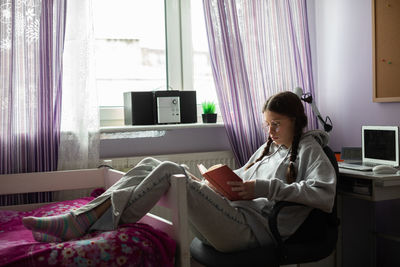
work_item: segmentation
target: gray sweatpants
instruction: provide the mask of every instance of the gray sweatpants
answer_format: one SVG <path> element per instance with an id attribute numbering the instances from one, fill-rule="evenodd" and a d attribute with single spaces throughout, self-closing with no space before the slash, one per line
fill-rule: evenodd
<path id="1" fill-rule="evenodd" d="M 99 218 L 91 228 L 91 230 L 108 230 L 115 229 L 118 224 L 136 222 L 146 214 L 157 203 L 160 198 L 170 187 L 170 177 L 174 174 L 184 173 L 183 167 L 175 163 L 167 161 L 162 162 L 153 158 L 145 158 L 116 183 L 100 196 L 83 207 L 73 213 L 77 215 L 87 211 L 99 205 L 111 197 L 111 207 L 103 216 Z M 187 187 L 187 197 L 189 224 L 194 234 L 200 239 L 208 243 L 218 250 L 224 252 L 228 252 L 258 246 L 258 243 L 244 217 L 240 210 L 232 206 L 230 201 L 224 198 L 203 183 L 187 177 L 186 183 Z"/>

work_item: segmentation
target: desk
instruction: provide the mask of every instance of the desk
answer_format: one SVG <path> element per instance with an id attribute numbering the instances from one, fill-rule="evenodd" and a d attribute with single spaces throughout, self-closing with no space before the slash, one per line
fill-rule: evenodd
<path id="1" fill-rule="evenodd" d="M 338 180 L 338 215 L 341 221 L 338 257 L 338 265 L 343 267 L 354 266 L 400 266 L 400 175 L 396 174 L 392 175 L 378 175 L 371 172 L 357 171 L 340 168 Z"/>

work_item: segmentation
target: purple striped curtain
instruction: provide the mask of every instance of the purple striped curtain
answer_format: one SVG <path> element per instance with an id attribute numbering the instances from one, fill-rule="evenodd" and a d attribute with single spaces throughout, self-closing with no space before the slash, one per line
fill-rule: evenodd
<path id="1" fill-rule="evenodd" d="M 52 171 L 57 169 L 57 162 L 60 133 L 62 58 L 64 39 L 66 0 L 37 0 L 35 1 L 2 1 L 1 9 L 0 30 L 0 99 L 1 103 L 0 114 L 0 174 L 5 174 L 27 172 Z M 14 201 L 10 197 L 1 199 L 2 205 L 10 204 Z M 18 196 L 18 199 L 23 200 L 27 196 Z M 40 197 L 49 198 L 47 193 Z"/>
<path id="2" fill-rule="evenodd" d="M 269 96 L 281 91 L 292 90 L 296 87 L 302 87 L 304 92 L 309 92 L 314 96 L 314 91 L 307 18 L 306 0 L 287 1 L 249 0 L 203 0 L 207 32 L 212 66 L 219 104 L 226 129 L 233 151 L 240 166 L 246 163 L 249 158 L 259 146 L 265 142 L 266 136 L 261 126 L 263 118 L 261 112 L 263 104 Z M 316 128 L 316 120 L 312 113 L 312 109 L 307 104 L 306 109 L 309 120 L 308 129 Z"/>

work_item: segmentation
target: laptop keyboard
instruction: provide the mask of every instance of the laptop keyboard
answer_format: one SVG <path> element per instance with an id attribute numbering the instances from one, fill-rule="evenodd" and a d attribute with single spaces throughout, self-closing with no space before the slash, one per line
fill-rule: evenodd
<path id="1" fill-rule="evenodd" d="M 353 170 L 368 171 L 372 170 L 373 166 L 366 166 L 364 162 L 364 164 L 347 163 L 343 162 L 338 162 L 338 166 L 342 168 L 353 169 Z"/>
<path id="2" fill-rule="evenodd" d="M 380 164 L 375 163 L 367 162 L 358 161 L 360 162 L 340 162 L 339 164 L 347 166 L 347 165 L 352 166 L 354 165 L 359 166 L 363 166 L 374 167 Z"/>
<path id="3" fill-rule="evenodd" d="M 365 162 L 363 162 L 362 165 L 372 167 L 378 166 L 380 164 Z"/>

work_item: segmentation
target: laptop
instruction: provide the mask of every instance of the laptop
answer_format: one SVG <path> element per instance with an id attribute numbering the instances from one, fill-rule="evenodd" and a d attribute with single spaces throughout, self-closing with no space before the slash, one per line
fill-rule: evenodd
<path id="1" fill-rule="evenodd" d="M 361 149 L 362 157 L 362 161 L 355 162 L 351 161 L 338 162 L 339 168 L 344 168 L 362 171 L 371 171 L 374 166 L 381 165 L 388 165 L 394 167 L 399 167 L 399 126 L 362 126 L 362 144 Z"/>

